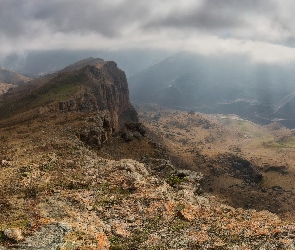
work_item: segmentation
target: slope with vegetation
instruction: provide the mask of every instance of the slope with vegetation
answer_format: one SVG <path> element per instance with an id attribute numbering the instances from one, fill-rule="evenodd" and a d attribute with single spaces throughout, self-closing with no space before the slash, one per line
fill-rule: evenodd
<path id="1" fill-rule="evenodd" d="M 124 80 L 123 73 L 117 69 L 114 63 L 100 62 L 95 66 L 87 66 L 71 71 L 63 72 L 40 79 L 27 86 L 31 90 L 27 95 L 22 87 L 16 88 L 10 95 L 6 95 L 1 108 L 14 103 L 14 112 L 2 117 L 0 124 L 0 249 L 176 249 L 295 249 L 294 240 L 295 225 L 282 220 L 276 215 L 266 211 L 247 210 L 226 205 L 217 197 L 202 191 L 204 176 L 199 171 L 180 169 L 180 165 L 171 165 L 173 160 L 169 154 L 170 148 L 166 148 L 154 139 L 137 120 L 136 112 L 129 102 L 127 84 Z M 25 110 L 17 104 L 26 100 Z M 205 129 L 210 129 L 211 123 L 204 121 Z M 197 159 L 201 160 L 201 154 Z"/>
<path id="2" fill-rule="evenodd" d="M 20 74 L 4 68 L 0 66 L 0 96 L 17 86 L 20 85 L 24 84 L 31 80 L 31 78 L 24 76 Z"/>
<path id="3" fill-rule="evenodd" d="M 294 191 L 295 187 L 294 182 L 295 175 L 294 162 L 295 136 L 294 132 L 276 123 L 266 126 L 261 126 L 242 119 L 234 115 L 229 116 L 221 115 L 208 115 L 192 112 L 184 112 L 165 108 L 155 105 L 137 106 L 141 120 L 159 139 L 167 148 L 172 160 L 181 168 L 201 171 L 204 175 L 202 187 L 204 191 L 224 198 L 227 203 L 233 206 L 247 209 L 268 210 L 278 214 L 282 217 L 294 220 L 295 216 L 293 209 L 295 196 Z"/>

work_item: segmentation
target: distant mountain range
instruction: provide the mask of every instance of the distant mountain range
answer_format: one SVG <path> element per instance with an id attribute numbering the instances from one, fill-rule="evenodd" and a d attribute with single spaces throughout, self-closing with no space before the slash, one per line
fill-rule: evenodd
<path id="1" fill-rule="evenodd" d="M 1 95 L 5 93 L 9 90 L 19 85 L 25 84 L 26 83 L 32 79 L 18 73 L 4 68 L 0 66 L 0 95 Z"/>
<path id="2" fill-rule="evenodd" d="M 25 76 L 18 73 L 4 68 L 0 66 L 0 83 L 5 83 L 9 84 L 22 85 L 32 79 L 30 78 Z"/>
<path id="3" fill-rule="evenodd" d="M 295 72 L 291 67 L 276 65 L 256 64 L 250 61 L 246 58 L 234 56 L 230 57 L 207 57 L 184 52 L 167 58 L 136 74 L 128 79 L 129 83 L 131 99 L 134 103 L 156 103 L 165 106 L 185 110 L 194 110 L 206 113 L 212 113 L 235 114 L 258 123 L 267 124 L 275 120 L 279 120 L 285 125 L 289 127 L 295 127 L 295 95 L 291 93 L 295 92 Z"/>

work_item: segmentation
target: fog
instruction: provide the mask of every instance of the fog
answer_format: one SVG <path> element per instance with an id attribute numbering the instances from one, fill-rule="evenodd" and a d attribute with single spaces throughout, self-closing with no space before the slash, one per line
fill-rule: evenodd
<path id="1" fill-rule="evenodd" d="M 134 103 L 156 103 L 160 105 L 183 110 L 194 110 L 207 113 L 236 114 L 246 119 L 263 124 L 267 124 L 279 120 L 288 120 L 289 127 L 293 128 L 295 124 L 294 108 L 295 100 L 293 92 L 295 93 L 295 83 L 294 85 L 295 74 L 292 65 L 278 65 L 258 63 L 253 63 L 249 57 L 245 56 L 230 56 L 226 57 L 216 56 L 205 56 L 184 52 L 172 56 L 130 77 L 129 80 L 131 99 Z"/>
<path id="2" fill-rule="evenodd" d="M 260 0 L 256 1 L 230 0 L 187 0 L 183 1 L 169 0 L 154 1 L 120 0 L 109 1 L 103 0 L 55 0 L 51 1 L 35 0 L 1 0 L 0 5 L 0 65 L 23 74 L 33 76 L 40 76 L 60 70 L 70 64 L 87 57 L 95 57 L 115 61 L 126 74 L 130 85 L 130 94 L 132 102 L 154 102 L 171 107 L 185 109 L 195 109 L 205 112 L 236 113 L 249 119 L 265 123 L 280 119 L 295 119 L 293 112 L 294 100 L 294 73 L 295 55 L 294 0 Z"/>
<path id="3" fill-rule="evenodd" d="M 38 0 L 1 0 L 0 5 L 0 58 L 4 58 L 12 53 L 25 54 L 29 51 L 68 50 L 124 50 L 128 49 L 159 50 L 169 50 L 174 52 L 187 51 L 195 52 L 204 55 L 226 55 L 236 54 L 249 56 L 252 61 L 271 63 L 290 63 L 295 61 L 294 43 L 295 39 L 294 16 L 293 12 L 295 5 L 294 1 L 288 0 L 259 0 L 255 1 L 231 0 L 187 0 L 183 1 L 169 0 L 154 1 L 120 0 L 109 1 L 103 0 L 54 0 L 50 1 Z"/>

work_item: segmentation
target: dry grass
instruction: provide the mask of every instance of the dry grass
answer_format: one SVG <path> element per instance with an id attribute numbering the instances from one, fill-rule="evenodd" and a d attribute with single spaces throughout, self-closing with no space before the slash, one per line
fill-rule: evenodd
<path id="1" fill-rule="evenodd" d="M 240 119 L 236 116 L 232 116 L 195 114 L 168 109 L 154 105 L 155 106 L 143 106 L 137 107 L 143 123 L 154 133 L 155 133 L 167 148 L 178 167 L 183 168 L 188 168 L 201 171 L 207 176 L 207 180 L 202 184 L 204 189 L 225 198 L 228 203 L 232 205 L 248 208 L 267 209 L 280 214 L 282 216 L 293 214 L 291 220 L 295 219 L 295 214 L 292 208 L 295 204 L 294 200 L 295 185 L 294 181 L 295 175 L 295 145 L 294 135 L 291 130 L 285 128 L 280 126 L 262 126 Z M 259 170 L 263 175 L 263 182 L 257 187 L 250 187 L 243 185 L 243 180 L 233 177 L 226 169 L 230 162 L 227 158 L 229 154 L 235 155 L 241 158 L 249 160 L 253 165 L 257 166 Z M 275 171 L 265 171 L 271 166 L 285 166 L 287 173 L 283 174 Z M 278 193 L 271 188 L 275 186 L 280 186 L 284 193 Z"/>

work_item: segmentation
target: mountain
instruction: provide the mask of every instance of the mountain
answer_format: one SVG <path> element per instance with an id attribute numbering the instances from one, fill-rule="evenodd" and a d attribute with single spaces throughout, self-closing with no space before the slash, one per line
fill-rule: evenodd
<path id="1" fill-rule="evenodd" d="M 17 86 L 17 85 L 21 85 L 26 83 L 31 80 L 29 77 L 24 76 L 20 74 L 4 68 L 2 67 L 0 67 L 0 95 L 1 95 L 7 92 L 8 90 L 13 88 Z"/>
<path id="2" fill-rule="evenodd" d="M 24 76 L 20 74 L 4 68 L 2 67 L 0 67 L 0 82 L 3 83 L 19 85 L 23 84 L 31 80 L 29 77 Z"/>
<path id="3" fill-rule="evenodd" d="M 40 113 L 49 112 L 54 110 L 65 111 L 83 111 L 88 112 L 108 110 L 110 113 L 114 129 L 118 130 L 125 120 L 136 120 L 136 112 L 129 101 L 129 92 L 125 73 L 117 67 L 116 63 L 112 62 L 106 62 L 101 59 L 96 59 L 90 58 L 78 62 L 69 66 L 60 72 L 34 80 L 27 84 L 14 89 L 2 97 L 0 105 L 0 119 L 4 119 L 25 112 L 31 112 Z"/>
<path id="4" fill-rule="evenodd" d="M 295 75 L 291 67 L 276 65 L 271 65 L 254 63 L 250 61 L 245 57 L 232 56 L 224 57 L 212 56 L 202 57 L 204 56 L 183 52 L 167 58 L 156 64 L 128 78 L 130 89 L 131 100 L 135 103 L 156 103 L 168 107 L 186 110 L 195 110 L 207 113 L 212 113 L 235 114 L 258 123 L 267 124 L 276 119 L 283 118 L 275 109 L 278 104 L 292 92 L 294 92 L 295 88 L 293 82 Z M 286 115 L 293 114 L 291 110 Z"/>
<path id="5" fill-rule="evenodd" d="M 4 83 L 0 83 L 0 96 L 2 95 L 11 89 L 17 86 L 18 85 Z"/>
<path id="6" fill-rule="evenodd" d="M 68 66 L 63 69 L 62 72 L 69 71 L 78 70 L 87 65 L 92 66 L 96 66 L 104 61 L 103 59 L 90 57 L 89 58 L 83 59 Z"/>
<path id="7" fill-rule="evenodd" d="M 261 209 L 269 206 L 264 205 L 258 206 L 253 189 L 257 189 L 275 212 L 279 210 L 281 202 L 292 208 L 293 193 L 278 186 L 262 188 L 267 184 L 255 164 L 238 155 L 222 154 L 211 160 L 205 157 L 205 151 L 217 140 L 216 150 L 225 142 L 225 135 L 233 135 L 228 139 L 236 149 L 238 144 L 231 139 L 240 139 L 241 133 L 249 135 L 255 132 L 264 140 L 268 138 L 267 134 L 255 131 L 251 125 L 241 123 L 241 130 L 223 129 L 221 125 L 198 114 L 160 112 L 159 108 L 144 109 L 142 114 L 151 130 L 138 121 L 137 113 L 129 101 L 129 93 L 125 73 L 117 67 L 115 62 L 88 58 L 77 62 L 56 73 L 39 78 L 17 87 L 1 96 L 0 115 L 0 249 L 96 249 L 100 250 L 123 249 L 250 249 L 259 247 L 265 249 L 293 249 L 295 227 L 293 223 L 284 220 L 277 215 Z M 182 154 L 187 163 L 202 165 L 202 170 L 209 169 L 216 180 L 222 175 L 224 181 L 216 186 L 199 171 L 184 169 L 175 154 L 170 154 L 170 149 Z M 224 204 L 220 198 L 210 194 L 210 189 L 237 191 L 233 197 L 240 202 L 235 207 Z M 281 132 L 284 137 L 267 141 L 268 145 L 292 146 L 294 141 L 289 130 L 273 126 L 275 133 Z M 266 168 L 267 172 L 279 171 L 280 177 L 291 168 L 272 165 Z M 239 207 L 245 202 L 253 202 L 250 210 Z M 162 146 L 164 134 L 170 143 Z M 288 211 L 283 210 L 284 216 L 288 218 Z M 203 191 L 207 185 L 209 193 Z M 283 186 L 292 185 L 287 182 Z M 253 146 L 248 148 L 253 152 Z"/>

